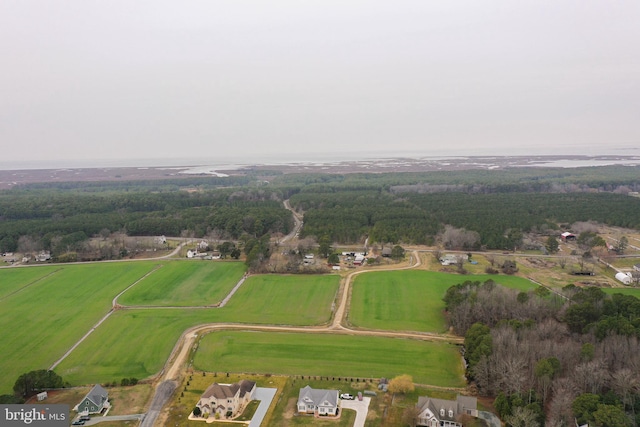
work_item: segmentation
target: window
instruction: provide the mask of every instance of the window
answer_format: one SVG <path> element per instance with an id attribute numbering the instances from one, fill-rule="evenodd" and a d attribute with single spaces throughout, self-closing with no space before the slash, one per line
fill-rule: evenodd
<path id="1" fill-rule="evenodd" d="M 448 412 L 448 416 L 451 418 L 453 418 L 453 412 L 451 408 Z"/>
<path id="2" fill-rule="evenodd" d="M 445 410 L 446 409 L 442 408 L 440 410 L 440 416 L 443 417 L 445 416 Z"/>

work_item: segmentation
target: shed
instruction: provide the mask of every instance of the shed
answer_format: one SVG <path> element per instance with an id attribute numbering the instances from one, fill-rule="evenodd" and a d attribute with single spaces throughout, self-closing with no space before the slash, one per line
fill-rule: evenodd
<path id="1" fill-rule="evenodd" d="M 616 279 L 626 285 L 627 285 L 631 284 L 633 279 L 631 274 L 629 273 L 618 272 L 615 276 Z"/>

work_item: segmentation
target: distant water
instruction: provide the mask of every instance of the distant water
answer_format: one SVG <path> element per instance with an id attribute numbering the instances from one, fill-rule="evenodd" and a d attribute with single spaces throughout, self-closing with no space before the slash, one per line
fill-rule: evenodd
<path id="1" fill-rule="evenodd" d="M 74 159 L 64 160 L 0 161 L 0 170 L 41 169 L 117 168 L 122 167 L 168 167 L 202 167 L 212 170 L 230 170 L 252 165 L 278 165 L 298 163 L 309 164 L 326 164 L 359 161 L 370 161 L 399 158 L 410 159 L 445 159 L 483 157 L 503 158 L 529 156 L 554 156 L 543 162 L 538 161 L 530 166 L 566 167 L 599 166 L 617 164 L 635 165 L 640 163 L 640 148 L 619 147 L 585 147 L 573 149 L 565 148 L 565 152 L 544 152 L 533 149 L 519 150 L 523 153 L 508 153 L 496 154 L 480 147 L 474 150 L 454 150 L 443 147 L 435 150 L 411 151 L 385 151 L 371 152 L 364 148 L 359 151 L 347 151 L 316 153 L 296 153 L 248 156 L 230 156 L 215 158 L 159 158 L 137 159 L 102 159 L 84 160 Z"/>

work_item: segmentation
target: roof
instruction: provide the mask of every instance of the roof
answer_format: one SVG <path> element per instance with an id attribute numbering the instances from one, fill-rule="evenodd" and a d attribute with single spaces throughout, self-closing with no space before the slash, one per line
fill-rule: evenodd
<path id="1" fill-rule="evenodd" d="M 208 398 L 213 397 L 217 399 L 228 398 L 234 397 L 239 389 L 240 391 L 239 397 L 243 398 L 245 394 L 250 391 L 255 387 L 256 383 L 252 381 L 247 380 L 243 380 L 238 383 L 230 384 L 221 384 L 215 383 L 208 387 L 202 396 L 202 398 Z"/>
<path id="2" fill-rule="evenodd" d="M 108 393 L 100 384 L 96 384 L 88 393 L 83 400 L 87 399 L 99 407 L 103 405 L 108 398 Z"/>
<path id="3" fill-rule="evenodd" d="M 326 406 L 337 407 L 338 403 L 338 390 L 314 389 L 308 385 L 300 390 L 298 402 L 302 401 L 306 403 L 311 403 L 315 406 Z"/>
<path id="4" fill-rule="evenodd" d="M 449 400 L 424 397 L 419 397 L 418 404 L 416 405 L 420 413 L 424 412 L 428 408 L 439 421 L 455 421 L 456 416 L 463 413 L 465 409 L 477 409 L 477 399 L 474 397 L 464 396 L 458 395 L 456 400 Z M 444 416 L 441 415 L 441 409 L 444 409 Z M 453 416 L 449 416 L 450 409 L 453 413 Z"/>

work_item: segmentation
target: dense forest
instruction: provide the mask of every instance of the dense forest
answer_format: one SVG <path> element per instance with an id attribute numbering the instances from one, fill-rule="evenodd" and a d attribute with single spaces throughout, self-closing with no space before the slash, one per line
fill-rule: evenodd
<path id="1" fill-rule="evenodd" d="M 640 228 L 640 198 L 628 196 L 640 188 L 640 167 L 617 167 L 569 168 L 517 168 L 501 170 L 472 170 L 413 173 L 360 174 L 283 174 L 276 171 L 249 171 L 247 175 L 232 177 L 193 177 L 151 181 L 48 183 L 22 185 L 0 193 L 0 251 L 17 251 L 22 240 L 30 242 L 29 247 L 50 250 L 56 253 L 72 250 L 92 236 L 120 233 L 130 236 L 159 235 L 202 237 L 212 234 L 230 240 L 288 233 L 293 225 L 291 216 L 282 203 L 286 198 L 297 211 L 305 213 L 301 237 L 326 238 L 335 243 L 362 243 L 367 237 L 371 243 L 432 244 L 437 241 L 447 248 L 471 250 L 488 249 L 511 250 L 520 246 L 524 232 L 551 234 L 578 221 L 592 221 L 621 227 Z M 451 229 L 465 238 L 443 239 Z"/>
<path id="2" fill-rule="evenodd" d="M 598 288 L 578 288 L 572 285 L 565 287 L 561 295 L 550 294 L 544 287 L 528 293 L 511 290 L 489 281 L 484 283 L 466 282 L 450 288 L 444 297 L 450 322 L 458 333 L 465 335 L 465 358 L 468 363 L 468 375 L 482 394 L 497 396 L 495 406 L 501 418 L 511 425 L 569 426 L 577 423 L 608 427 L 637 426 L 640 420 L 640 299 L 622 294 L 607 295 Z"/>

